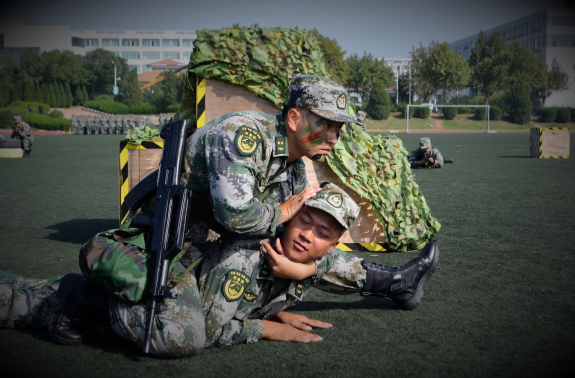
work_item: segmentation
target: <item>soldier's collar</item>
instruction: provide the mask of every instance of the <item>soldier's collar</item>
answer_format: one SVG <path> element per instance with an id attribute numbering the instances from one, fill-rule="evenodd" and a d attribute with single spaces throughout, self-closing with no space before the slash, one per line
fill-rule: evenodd
<path id="1" fill-rule="evenodd" d="M 276 115 L 277 122 L 275 139 L 274 144 L 274 148 L 273 157 L 288 157 L 289 155 L 288 142 L 285 125 L 283 119 L 282 112 Z"/>

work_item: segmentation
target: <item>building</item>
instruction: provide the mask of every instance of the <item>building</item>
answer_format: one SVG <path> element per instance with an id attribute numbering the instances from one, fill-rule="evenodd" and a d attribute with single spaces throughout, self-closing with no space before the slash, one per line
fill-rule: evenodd
<path id="1" fill-rule="evenodd" d="M 184 70 L 187 66 L 187 64 L 183 64 L 172 60 L 166 59 L 168 60 L 164 60 L 147 64 L 145 72 L 138 74 L 138 82 L 141 87 L 151 82 L 160 76 L 163 72 L 168 71 L 174 71 L 179 75 L 188 71 Z"/>
<path id="2" fill-rule="evenodd" d="M 515 41 L 530 49 L 550 67 L 553 59 L 557 59 L 563 70 L 569 75 L 571 85 L 568 91 L 554 93 L 546 102 L 546 106 L 564 106 L 575 107 L 575 11 L 571 9 L 547 9 L 485 31 L 483 32 L 488 36 L 497 33 L 509 44 Z M 468 61 L 476 45 L 479 35 L 477 34 L 458 40 L 450 44 L 451 49 Z M 472 90 L 467 93 L 472 94 Z"/>
<path id="3" fill-rule="evenodd" d="M 411 58 L 384 58 L 385 65 L 391 68 L 394 74 L 395 79 L 403 74 L 409 74 L 409 67 L 411 63 Z"/>
<path id="4" fill-rule="evenodd" d="M 100 48 L 111 51 L 117 56 L 127 59 L 128 65 L 139 73 L 151 71 L 150 64 L 162 60 L 171 60 L 183 65 L 188 63 L 196 36 L 195 32 L 190 30 L 120 30 L 98 29 L 94 30 L 78 29 L 73 29 L 69 26 L 55 26 L 33 25 L 24 21 L 0 23 L 0 56 L 7 55 L 18 57 L 23 48 L 34 48 L 40 52 L 55 50 L 69 50 L 80 55 L 84 55 L 88 52 Z"/>

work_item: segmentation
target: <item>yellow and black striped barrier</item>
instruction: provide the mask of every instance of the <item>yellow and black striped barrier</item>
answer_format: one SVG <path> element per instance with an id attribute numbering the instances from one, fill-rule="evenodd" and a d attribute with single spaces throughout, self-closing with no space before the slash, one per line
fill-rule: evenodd
<path id="1" fill-rule="evenodd" d="M 564 127 L 550 127 L 546 128 L 531 128 L 530 138 L 531 152 L 531 158 L 552 159 L 566 159 L 570 156 L 560 156 L 562 155 L 553 156 L 543 155 L 543 132 L 551 130 L 562 131 L 569 131 L 569 129 Z"/>
<path id="2" fill-rule="evenodd" d="M 129 185 L 130 159 L 130 150 L 163 149 L 164 140 L 160 141 L 143 141 L 141 145 L 137 145 L 129 143 L 126 141 L 121 141 L 120 144 L 119 169 L 119 201 L 120 205 L 119 210 L 120 225 L 124 220 L 128 213 L 128 209 L 124 201 L 130 189 Z"/>
<path id="3" fill-rule="evenodd" d="M 197 122 L 196 127 L 198 128 L 203 127 L 206 123 L 205 106 L 206 84 L 206 79 L 198 76 L 196 79 L 196 118 Z"/>
<path id="4" fill-rule="evenodd" d="M 385 243 L 340 243 L 336 246 L 343 251 L 350 252 L 387 252 L 391 251 L 389 244 Z"/>

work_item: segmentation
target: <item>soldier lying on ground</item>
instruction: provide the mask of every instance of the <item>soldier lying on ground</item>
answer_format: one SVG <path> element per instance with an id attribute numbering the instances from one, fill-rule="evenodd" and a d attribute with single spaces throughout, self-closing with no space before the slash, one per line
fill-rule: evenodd
<path id="1" fill-rule="evenodd" d="M 171 290 L 178 295 L 176 299 L 166 299 L 159 305 L 151 340 L 151 353 L 160 357 L 182 357 L 195 355 L 205 348 L 256 342 L 260 339 L 281 341 L 314 342 L 323 340 L 320 336 L 309 332 L 312 328 L 331 328 L 330 324 L 283 311 L 302 300 L 310 286 L 335 294 L 350 294 L 375 295 L 392 299 L 401 309 L 412 310 L 418 305 L 423 295 L 423 284 L 431 277 L 439 262 L 439 248 L 435 242 L 429 243 L 416 258 L 403 267 L 393 268 L 369 262 L 335 248 L 343 232 L 349 228 L 359 214 L 359 207 L 340 187 L 324 182 L 320 191 L 313 197 L 305 201 L 305 205 L 285 227 L 285 231 L 273 239 L 238 237 L 209 251 L 197 266 Z M 141 347 L 145 332 L 146 305 L 126 303 L 102 290 L 79 274 L 69 274 L 61 278 L 46 280 L 31 280 L 0 272 L 0 327 L 49 327 L 50 336 L 62 344 L 79 345 L 87 328 L 96 323 L 107 324 L 120 336 Z M 303 263 L 324 260 L 324 270 L 318 270 L 313 277 L 300 281 L 278 279 L 273 271 L 287 260 Z M 182 259 L 186 266 L 200 256 L 198 249 L 192 246 Z M 59 285 L 67 290 L 58 290 Z"/>
<path id="2" fill-rule="evenodd" d="M 431 145 L 430 138 L 419 138 L 419 147 L 413 150 L 409 159 L 412 168 L 429 167 L 438 168 L 442 168 L 444 163 L 453 163 L 453 159 L 447 157 L 443 157 L 439 150 Z"/>

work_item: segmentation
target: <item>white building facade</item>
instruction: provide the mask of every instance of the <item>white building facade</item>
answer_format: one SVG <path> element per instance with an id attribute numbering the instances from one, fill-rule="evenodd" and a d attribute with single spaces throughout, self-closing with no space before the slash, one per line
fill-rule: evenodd
<path id="1" fill-rule="evenodd" d="M 386 66 L 390 67 L 394 73 L 394 77 L 397 78 L 403 74 L 409 74 L 409 67 L 411 63 L 411 58 L 385 58 L 384 61 Z"/>
<path id="2" fill-rule="evenodd" d="M 553 59 L 557 59 L 562 68 L 569 76 L 570 88 L 565 91 L 553 93 L 546 101 L 546 106 L 556 106 L 575 107 L 575 11 L 568 9 L 547 9 L 485 31 L 484 32 L 488 37 L 496 33 L 509 44 L 516 41 L 531 50 L 550 67 Z M 468 61 L 475 47 L 479 36 L 478 32 L 477 34 L 458 40 L 450 44 L 451 49 Z"/>
<path id="3" fill-rule="evenodd" d="M 147 65 L 154 62 L 169 59 L 186 65 L 189 61 L 196 35 L 193 30 L 111 30 L 107 29 L 85 30 L 73 29 L 69 26 L 47 26 L 26 24 L 22 22 L 0 24 L 0 51 L 5 50 L 9 54 L 24 48 L 36 48 L 41 52 L 55 50 L 69 50 L 84 57 L 87 52 L 100 48 L 113 52 L 117 56 L 127 59 L 128 65 L 139 73 L 148 71 Z"/>

